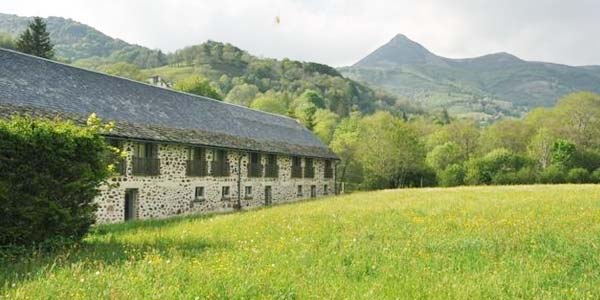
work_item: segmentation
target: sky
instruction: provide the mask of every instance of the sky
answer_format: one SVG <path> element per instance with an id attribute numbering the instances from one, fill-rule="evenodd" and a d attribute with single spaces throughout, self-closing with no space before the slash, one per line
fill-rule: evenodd
<path id="1" fill-rule="evenodd" d="M 158 48 L 168 52 L 190 45 L 212 40 L 231 43 L 257 56 L 313 61 L 336 66 L 351 65 L 400 33 L 423 45 L 435 54 L 455 58 L 473 57 L 496 52 L 508 52 L 526 60 L 545 61 L 573 65 L 600 65 L 600 0 L 575 0 L 569 1 L 547 0 L 498 0 L 494 1 L 472 0 L 423 0 L 419 1 L 389 0 L 214 0 L 34 0 L 0 0 L 0 12 L 28 16 L 59 16 L 73 19 L 91 26 L 113 37 L 152 48 Z"/>

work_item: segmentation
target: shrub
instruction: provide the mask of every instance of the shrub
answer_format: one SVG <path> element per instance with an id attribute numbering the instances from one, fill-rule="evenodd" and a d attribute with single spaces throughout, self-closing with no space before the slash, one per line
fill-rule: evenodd
<path id="1" fill-rule="evenodd" d="M 501 181 L 503 185 L 508 181 L 514 182 L 516 180 L 516 176 L 508 174 L 516 172 L 523 168 L 533 164 L 531 161 L 522 156 L 513 153 L 505 149 L 496 149 L 481 158 L 471 160 L 468 164 L 466 177 L 466 181 L 470 184 L 489 184 L 491 183 L 500 184 Z"/>
<path id="2" fill-rule="evenodd" d="M 590 182 L 590 175 L 589 171 L 583 168 L 573 168 L 568 172 L 567 177 L 567 181 L 570 183 L 586 183 Z"/>
<path id="3" fill-rule="evenodd" d="M 428 153 L 426 157 L 426 163 L 431 167 L 436 170 L 445 170 L 449 166 L 453 164 L 457 163 L 461 161 L 461 155 L 460 148 L 455 143 L 451 142 L 444 143 L 446 144 L 436 146 L 433 150 Z"/>
<path id="4" fill-rule="evenodd" d="M 438 181 L 439 185 L 446 187 L 463 185 L 464 181 L 465 174 L 463 166 L 458 164 L 454 164 L 449 166 L 444 170 L 438 173 Z"/>
<path id="5" fill-rule="evenodd" d="M 539 180 L 539 175 L 534 167 L 525 167 L 516 172 L 516 179 L 518 184 L 530 184 L 537 183 Z"/>
<path id="6" fill-rule="evenodd" d="M 491 181 L 492 184 L 501 185 L 512 185 L 520 183 L 517 176 L 517 172 L 500 172 L 493 175 Z"/>
<path id="7" fill-rule="evenodd" d="M 429 187 L 436 186 L 437 182 L 436 178 L 436 174 L 434 170 L 428 167 L 422 167 L 418 168 L 411 169 L 406 171 L 404 182 L 404 186 L 411 187 Z"/>
<path id="8" fill-rule="evenodd" d="M 81 239 L 95 220 L 95 206 L 92 201 L 98 192 L 98 187 L 109 175 L 107 150 L 109 149 L 102 136 L 98 134 L 102 127 L 98 125 L 99 119 L 91 118 L 88 127 L 79 127 L 69 122 L 54 120 L 35 120 L 30 118 L 16 117 L 8 121 L 0 121 L 0 230 L 0 246 L 13 246 L 42 245 L 46 243 L 73 242 Z"/>
<path id="9" fill-rule="evenodd" d="M 541 171 L 540 174 L 540 182 L 542 183 L 551 184 L 564 183 L 565 181 L 565 177 L 564 173 L 561 168 L 555 165 L 552 165 L 547 168 Z"/>
<path id="10" fill-rule="evenodd" d="M 570 141 L 562 139 L 558 139 L 553 145 L 552 148 L 552 160 L 553 164 L 556 164 L 565 167 L 569 167 L 573 162 L 573 158 L 575 154 L 576 150 L 575 144 Z"/>
<path id="11" fill-rule="evenodd" d="M 600 169 L 600 152 L 588 150 L 583 150 L 581 151 L 576 151 L 572 160 L 573 167 L 581 167 L 586 169 L 591 172 L 595 170 Z"/>
<path id="12" fill-rule="evenodd" d="M 591 178 L 592 182 L 596 183 L 600 183 L 600 168 L 596 169 L 591 175 Z"/>
<path id="13" fill-rule="evenodd" d="M 222 100 L 222 96 L 211 84 L 209 80 L 203 77 L 197 76 L 190 76 L 175 83 L 174 88 L 176 90 L 189 93 L 211 98 L 217 100 Z"/>

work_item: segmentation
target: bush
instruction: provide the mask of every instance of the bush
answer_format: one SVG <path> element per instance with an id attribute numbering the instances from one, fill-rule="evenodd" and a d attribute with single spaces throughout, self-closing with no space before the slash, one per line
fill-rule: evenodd
<path id="1" fill-rule="evenodd" d="M 417 168 L 407 171 L 405 182 L 405 186 L 414 187 L 431 187 L 436 186 L 437 183 L 436 174 L 434 170 L 428 167 L 420 167 L 422 168 Z"/>
<path id="2" fill-rule="evenodd" d="M 591 175 L 591 178 L 592 182 L 596 183 L 600 183 L 600 168 L 596 169 Z"/>
<path id="3" fill-rule="evenodd" d="M 436 146 L 433 150 L 428 153 L 426 157 L 426 163 L 431 167 L 436 170 L 445 170 L 449 166 L 453 164 L 461 162 L 461 154 L 460 149 L 455 143 L 451 142 L 444 143 L 446 144 Z"/>
<path id="4" fill-rule="evenodd" d="M 499 185 L 512 185 L 520 183 L 517 176 L 517 172 L 500 172 L 498 173 L 493 175 L 491 181 L 492 184 Z"/>
<path id="5" fill-rule="evenodd" d="M 78 127 L 71 123 L 57 120 L 36 120 L 29 118 L 16 117 L 8 121 L 0 121 L 0 216 L 0 246 L 22 246 L 72 242 L 78 241 L 83 237 L 95 220 L 95 206 L 92 201 L 98 192 L 98 187 L 109 175 L 107 149 L 103 137 L 98 134 L 101 129 L 96 118 L 88 127 Z"/>
<path id="6" fill-rule="evenodd" d="M 555 165 L 552 165 L 540 172 L 540 182 L 542 183 L 549 184 L 553 184 L 564 183 L 565 181 L 565 176 L 561 168 Z"/>
<path id="7" fill-rule="evenodd" d="M 590 175 L 589 171 L 583 168 L 573 168 L 568 172 L 567 177 L 567 181 L 570 183 L 586 183 L 590 182 Z"/>
<path id="8" fill-rule="evenodd" d="M 582 151 L 576 151 L 572 160 L 573 167 L 579 167 L 584 168 L 591 172 L 595 170 L 600 169 L 600 152 L 587 150 Z"/>
<path id="9" fill-rule="evenodd" d="M 464 181 L 465 174 L 463 166 L 458 164 L 454 164 L 449 166 L 438 174 L 438 182 L 440 186 L 449 187 L 463 185 Z"/>
<path id="10" fill-rule="evenodd" d="M 514 183 L 516 180 L 516 174 L 510 174 L 517 172 L 521 169 L 529 166 L 533 164 L 533 162 L 522 156 L 513 153 L 505 149 L 496 149 L 481 158 L 469 161 L 466 174 L 466 182 L 470 184 L 488 184 L 492 183 L 497 184 L 501 184 Z"/>
<path id="11" fill-rule="evenodd" d="M 191 76 L 175 83 L 174 88 L 176 90 L 189 93 L 211 98 L 217 100 L 222 100 L 222 97 L 218 91 L 211 85 L 209 80 L 205 78 L 198 76 Z"/>
<path id="12" fill-rule="evenodd" d="M 533 184 L 538 182 L 539 180 L 539 175 L 534 167 L 525 167 L 516 172 L 516 179 L 518 184 Z"/>

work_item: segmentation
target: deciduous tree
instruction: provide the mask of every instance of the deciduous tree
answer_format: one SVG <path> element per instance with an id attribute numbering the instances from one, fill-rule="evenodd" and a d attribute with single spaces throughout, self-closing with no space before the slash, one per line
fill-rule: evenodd
<path id="1" fill-rule="evenodd" d="M 177 90 L 198 95 L 207 97 L 218 100 L 222 100 L 222 97 L 215 88 L 212 87 L 209 80 L 205 78 L 198 76 L 192 76 L 185 79 L 176 82 L 174 88 Z"/>
<path id="2" fill-rule="evenodd" d="M 250 106 L 251 108 L 259 110 L 276 114 L 285 115 L 287 110 L 283 102 L 278 99 L 272 97 L 266 96 L 262 96 L 257 98 L 252 102 Z"/>

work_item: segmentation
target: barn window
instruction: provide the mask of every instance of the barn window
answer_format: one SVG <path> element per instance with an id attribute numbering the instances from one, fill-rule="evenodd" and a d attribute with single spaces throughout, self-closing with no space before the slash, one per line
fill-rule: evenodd
<path id="1" fill-rule="evenodd" d="M 261 155 L 258 153 L 252 152 L 254 153 L 250 153 L 250 162 L 248 166 L 248 177 L 262 177 L 263 170 L 263 166 L 261 162 Z"/>
<path id="2" fill-rule="evenodd" d="M 274 154 L 270 154 L 267 156 L 267 160 L 265 168 L 265 177 L 276 178 L 278 177 L 278 172 L 279 168 L 277 162 L 277 156 Z"/>
<path id="3" fill-rule="evenodd" d="M 133 175 L 145 175 L 154 176 L 160 174 L 160 162 L 158 158 L 158 145 L 153 143 L 136 143 L 134 147 L 134 154 L 132 158 L 133 168 Z"/>
<path id="4" fill-rule="evenodd" d="M 223 200 L 227 200 L 230 199 L 230 187 L 228 186 L 223 186 L 222 189 L 222 198 Z"/>
<path id="5" fill-rule="evenodd" d="M 195 188 L 195 200 L 203 200 L 204 198 L 204 188 L 203 186 L 199 186 Z"/>
<path id="6" fill-rule="evenodd" d="M 305 178 L 314 178 L 314 172 L 313 159 L 311 158 L 305 158 L 304 175 Z"/>
<path id="7" fill-rule="evenodd" d="M 302 178 L 302 173 L 301 158 L 297 156 L 293 156 L 295 157 L 292 157 L 291 176 L 293 178 Z"/>
<path id="8" fill-rule="evenodd" d="M 252 186 L 245 186 L 245 193 L 244 195 L 245 199 L 252 199 L 253 197 Z"/>
<path id="9" fill-rule="evenodd" d="M 212 176 L 229 176 L 229 165 L 227 159 L 227 151 L 218 149 L 220 150 L 214 150 L 213 153 L 213 160 L 211 166 L 211 172 Z"/>
<path id="10" fill-rule="evenodd" d="M 207 176 L 206 150 L 204 148 L 196 147 L 190 147 L 188 153 L 188 158 L 186 168 L 186 176 Z"/>

